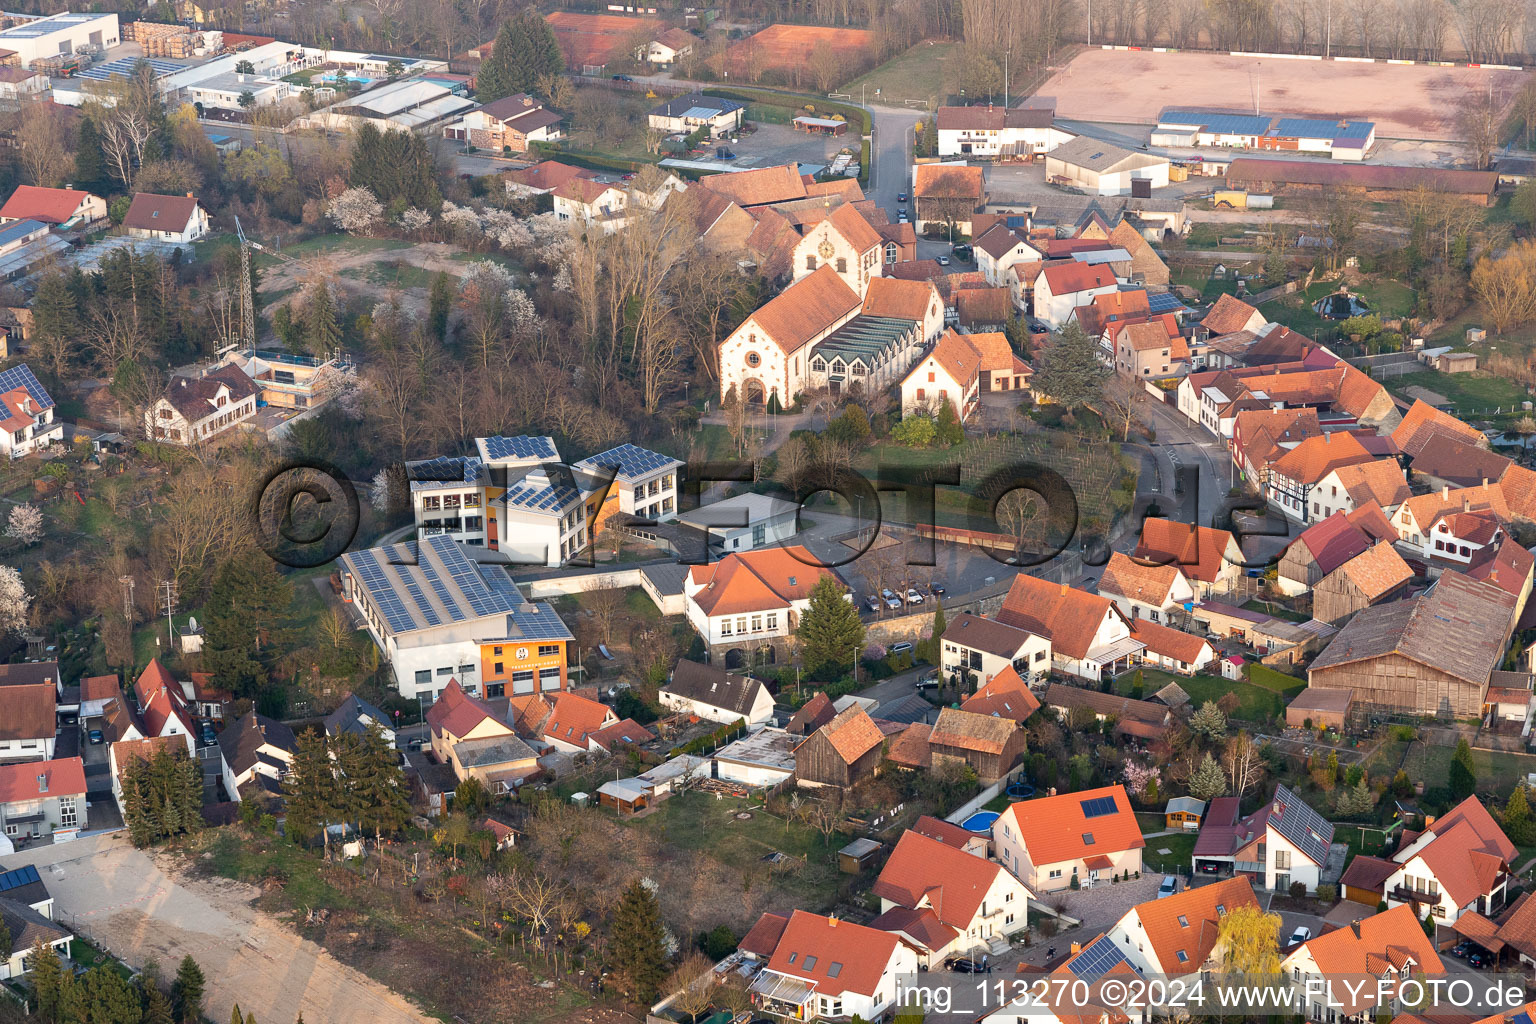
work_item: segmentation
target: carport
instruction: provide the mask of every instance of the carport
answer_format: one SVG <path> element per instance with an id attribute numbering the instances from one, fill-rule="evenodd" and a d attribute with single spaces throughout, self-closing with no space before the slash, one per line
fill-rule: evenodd
<path id="1" fill-rule="evenodd" d="M 836 120 L 806 116 L 802 115 L 793 119 L 792 126 L 794 130 L 831 136 L 840 136 L 846 133 L 848 122 Z"/>

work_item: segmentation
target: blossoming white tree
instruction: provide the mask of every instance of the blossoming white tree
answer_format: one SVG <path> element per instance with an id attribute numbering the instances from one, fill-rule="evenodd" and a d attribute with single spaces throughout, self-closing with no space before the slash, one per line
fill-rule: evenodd
<path id="1" fill-rule="evenodd" d="M 353 233 L 364 232 L 379 220 L 383 212 L 382 206 L 371 190 L 363 187 L 354 187 L 346 190 L 336 197 L 328 207 L 327 216 L 346 232 Z"/>
<path id="2" fill-rule="evenodd" d="M 9 514 L 5 531 L 6 536 L 27 546 L 37 543 L 43 536 L 43 515 L 40 509 L 28 503 L 13 506 Z"/>
<path id="3" fill-rule="evenodd" d="M 14 567 L 0 565 L 0 633 L 18 632 L 25 627 L 32 598 L 27 592 L 18 571 Z"/>
<path id="4" fill-rule="evenodd" d="M 412 231 L 421 230 L 432 223 L 432 215 L 426 211 L 412 206 L 402 211 L 398 219 L 401 226 L 407 230 Z"/>

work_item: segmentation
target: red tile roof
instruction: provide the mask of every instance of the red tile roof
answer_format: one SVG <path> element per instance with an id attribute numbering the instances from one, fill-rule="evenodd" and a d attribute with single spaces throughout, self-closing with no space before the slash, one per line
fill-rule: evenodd
<path id="1" fill-rule="evenodd" d="M 1486 440 L 1480 432 L 1451 415 L 1440 411 L 1418 399 L 1391 434 L 1401 452 L 1415 458 L 1432 437 L 1443 434 L 1458 438 L 1468 443 L 1480 446 L 1486 444 Z"/>
<path id="2" fill-rule="evenodd" d="M 613 715 L 612 711 L 603 704 L 570 692 L 559 692 L 552 697 L 553 709 L 543 727 L 543 737 L 578 746 L 587 746 L 592 735 L 599 732 Z"/>
<path id="3" fill-rule="evenodd" d="M 1260 907 L 1247 877 L 1239 876 L 1206 885 L 1188 888 L 1174 895 L 1138 904 L 1134 909 L 1163 971 L 1170 975 L 1183 975 L 1199 970 L 1216 946 L 1221 916 L 1242 907 Z"/>
<path id="4" fill-rule="evenodd" d="M 967 931 L 991 888 L 1003 870 L 1001 865 L 970 854 L 937 840 L 908 830 L 901 837 L 872 888 L 875 895 L 909 909 L 930 907 L 942 923 L 962 932 Z"/>
<path id="5" fill-rule="evenodd" d="M 940 305 L 941 301 L 935 286 L 928 280 L 906 280 L 890 277 L 877 277 L 870 280 L 866 290 L 862 312 L 866 315 L 923 321 L 930 310 Z"/>
<path id="6" fill-rule="evenodd" d="M 436 702 L 428 709 L 427 722 L 435 735 L 445 735 L 457 740 L 466 736 L 484 721 L 488 719 L 505 729 L 511 730 L 496 717 L 489 706 L 465 692 L 456 679 L 451 679 Z"/>
<path id="7" fill-rule="evenodd" d="M 1132 637 L 1146 645 L 1147 651 L 1194 666 L 1204 653 L 1214 656 L 1214 650 L 1205 638 L 1143 619 L 1132 621 Z"/>
<path id="8" fill-rule="evenodd" d="M 631 718 L 627 718 L 591 733 L 589 737 L 590 742 L 605 750 L 613 748 L 616 744 L 642 744 L 657 738 L 654 733 Z"/>
<path id="9" fill-rule="evenodd" d="M 1490 893 L 1504 869 L 1515 861 L 1518 852 L 1478 798 L 1472 795 L 1437 820 L 1413 844 L 1404 844 L 1392 858 L 1400 864 L 1407 864 L 1415 855 L 1421 857 L 1443 889 L 1458 906 L 1464 906 L 1479 896 Z M 1427 837 L 1430 842 L 1420 847 Z"/>
<path id="10" fill-rule="evenodd" d="M 738 944 L 738 948 L 763 958 L 769 958 L 777 946 L 789 921 L 788 916 L 765 911 Z"/>
<path id="11" fill-rule="evenodd" d="M 1392 909 L 1309 939 L 1304 945 L 1323 975 L 1370 974 L 1381 979 L 1388 964 L 1400 969 L 1411 959 L 1417 966 L 1404 973 L 1437 975 L 1445 971 L 1431 941 L 1424 933 L 1411 906 L 1402 904 Z M 1375 985 L 1356 993 L 1350 986 L 1341 984 L 1337 989 L 1329 982 L 1332 999 L 1347 1014 L 1355 1014 L 1376 1004 Z"/>
<path id="12" fill-rule="evenodd" d="M 834 324 L 859 310 L 862 304 L 858 294 L 854 292 L 829 264 L 823 264 L 819 269 L 794 283 L 752 314 L 751 318 L 761 328 L 767 339 L 777 345 L 787 354 L 793 353 Z"/>
<path id="13" fill-rule="evenodd" d="M 1251 319 L 1258 313 L 1257 308 L 1232 295 L 1223 293 L 1200 323 L 1214 335 L 1225 335 L 1247 328 Z"/>
<path id="14" fill-rule="evenodd" d="M 863 708 L 854 704 L 838 714 L 817 730 L 826 738 L 840 758 L 847 764 L 852 764 L 884 741 L 883 734 Z"/>
<path id="15" fill-rule="evenodd" d="M 815 983 L 815 991 L 821 996 L 836 996 L 849 991 L 870 996 L 875 992 L 897 949 L 899 940 L 892 934 L 864 926 L 799 910 L 793 910 L 766 969 Z"/>
<path id="16" fill-rule="evenodd" d="M 186 707 L 184 690 L 157 658 L 151 660 L 135 683 L 134 689 L 147 735 L 151 737 L 164 735 L 167 723 L 173 717 L 179 720 L 186 735 L 193 733 L 190 713 Z"/>
<path id="17" fill-rule="evenodd" d="M 22 802 L 67 795 L 82 795 L 87 793 L 83 761 L 80 757 L 0 765 L 0 804 Z"/>
<path id="18" fill-rule="evenodd" d="M 959 198 L 974 199 L 979 203 L 984 191 L 984 172 L 981 166 L 962 166 L 943 164 L 932 164 L 915 167 L 913 194 L 916 199 L 935 198 Z"/>
<path id="19" fill-rule="evenodd" d="M 924 769 L 931 767 L 932 755 L 930 740 L 932 729 L 928 724 L 917 722 L 909 725 L 891 739 L 885 756 L 894 764 L 909 768 Z"/>
<path id="20" fill-rule="evenodd" d="M 545 191 L 552 190 L 574 178 L 595 178 L 598 172 L 585 168 L 575 167 L 552 160 L 546 160 L 527 168 L 504 172 L 503 177 L 512 182 L 531 188 Z"/>
<path id="21" fill-rule="evenodd" d="M 1234 539 L 1228 531 L 1161 518 L 1144 519 L 1140 541 L 1133 554 L 1136 559 L 1164 562 L 1176 566 L 1187 578 L 1207 583 L 1215 583 L 1226 564 L 1227 552 Z"/>
<path id="22" fill-rule="evenodd" d="M 1181 578 L 1181 570 L 1173 564 L 1152 564 L 1136 561 L 1121 552 L 1113 552 L 1108 562 L 1104 565 L 1098 587 L 1099 594 L 1114 597 L 1119 597 L 1161 607 L 1170 599 L 1171 592 Z"/>
<path id="23" fill-rule="evenodd" d="M 697 183 L 698 187 L 725 197 L 744 207 L 749 207 L 805 198 L 808 191 L 794 163 L 777 166 L 706 176 Z"/>
<path id="24" fill-rule="evenodd" d="M 807 599 L 817 582 L 825 575 L 841 585 L 841 579 L 830 569 L 817 565 L 815 559 L 803 546 L 792 545 L 782 548 L 767 548 L 750 552 L 732 553 L 714 564 L 692 566 L 690 573 L 691 583 L 702 588 L 691 598 L 707 616 L 734 614 L 788 607 L 794 602 Z"/>
<path id="25" fill-rule="evenodd" d="M 136 192 L 122 223 L 125 228 L 130 228 L 155 231 L 183 231 L 193 217 L 198 204 L 196 198 L 189 196 L 171 196 Z"/>
<path id="26" fill-rule="evenodd" d="M 121 692 L 118 676 L 114 674 L 110 675 L 83 677 L 80 683 L 80 698 L 82 702 L 89 701 L 103 700 L 119 696 Z"/>
<path id="27" fill-rule="evenodd" d="M 1074 262 L 1064 263 L 1045 266 L 1043 273 L 1052 295 L 1057 296 L 1080 292 L 1095 288 L 1110 287 L 1116 283 L 1112 269 L 1103 265 L 1092 265 Z"/>
<path id="28" fill-rule="evenodd" d="M 1080 659 L 1086 655 L 1096 632 L 1106 616 L 1118 614 L 1108 598 L 1022 574 L 1015 577 L 1001 609 L 995 616 L 997 621 L 1025 629 L 1052 640 L 1053 650 L 1069 658 Z"/>
<path id="29" fill-rule="evenodd" d="M 1021 723 L 1025 721 L 1040 707 L 1040 703 L 1016 670 L 1010 664 L 991 679 L 988 683 L 962 702 L 961 709 L 972 713 L 1002 717 Z"/>
<path id="30" fill-rule="evenodd" d="M 20 185 L 0 209 L 0 218 L 11 219 L 30 219 L 49 224 L 61 224 L 71 219 L 83 202 L 91 198 L 91 193 L 71 189 L 47 188 L 30 185 Z"/>
<path id="31" fill-rule="evenodd" d="M 1305 439 L 1271 465 L 1271 473 L 1311 486 L 1337 468 L 1373 461 L 1373 457 L 1352 433 L 1340 432 Z"/>
<path id="32" fill-rule="evenodd" d="M 1097 789 L 1037 798 L 1012 804 L 1003 814 L 1003 818 L 1012 818 L 1013 827 L 1023 841 L 1032 863 L 1038 866 L 1123 851 L 1143 848 L 1145 843 L 1123 786 L 1117 784 Z M 1113 799 L 1114 813 L 1089 818 L 1084 811 L 1084 804 L 1100 797 Z M 1084 839 L 1085 834 L 1094 837 L 1091 844 Z"/>
<path id="33" fill-rule="evenodd" d="M 978 834 L 962 828 L 958 825 L 929 815 L 923 815 L 916 820 L 909 831 L 937 841 L 958 850 L 963 849 L 979 838 Z"/>

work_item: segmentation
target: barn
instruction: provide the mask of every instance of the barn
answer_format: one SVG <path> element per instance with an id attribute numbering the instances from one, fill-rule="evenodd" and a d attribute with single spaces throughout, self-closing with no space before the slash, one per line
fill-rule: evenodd
<path id="1" fill-rule="evenodd" d="M 1498 172 L 1370 164 L 1309 162 L 1292 160 L 1242 157 L 1234 159 L 1228 167 L 1226 179 L 1229 188 L 1265 192 L 1277 189 L 1300 191 L 1343 189 L 1361 189 L 1368 200 L 1399 201 L 1421 188 L 1458 197 L 1478 205 L 1491 205 L 1498 180 Z"/>
<path id="2" fill-rule="evenodd" d="M 1170 165 L 1169 159 L 1136 152 L 1085 136 L 1080 136 L 1050 151 L 1046 156 L 1046 177 L 1049 182 L 1076 187 L 1095 195 L 1150 195 L 1150 189 L 1169 185 Z"/>

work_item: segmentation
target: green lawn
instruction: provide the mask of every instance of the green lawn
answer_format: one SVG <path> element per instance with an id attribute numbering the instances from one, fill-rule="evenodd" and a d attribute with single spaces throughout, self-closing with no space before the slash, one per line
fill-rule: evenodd
<path id="1" fill-rule="evenodd" d="M 1356 855 L 1377 856 L 1383 853 L 1385 832 L 1379 829 L 1363 829 L 1350 825 L 1336 825 L 1335 830 L 1335 840 L 1348 844 L 1350 860 Z"/>
<path id="2" fill-rule="evenodd" d="M 1308 616 L 1298 613 L 1278 604 L 1255 599 L 1245 603 L 1242 607 L 1247 610 L 1258 612 L 1282 620 L 1294 622 L 1303 622 L 1308 620 Z"/>
<path id="3" fill-rule="evenodd" d="M 663 801 L 654 813 L 628 822 L 635 829 L 650 832 L 667 843 L 704 852 L 730 867 L 745 872 L 765 867 L 764 857 L 776 852 L 805 860 L 795 877 L 796 892 L 804 894 L 807 907 L 820 910 L 835 902 L 839 879 L 834 856 L 836 850 L 847 843 L 848 837 L 835 833 L 827 843 L 821 834 L 799 823 L 788 823 L 767 813 L 761 805 L 749 799 L 717 798 L 704 792 L 691 791 Z M 751 818 L 742 821 L 734 816 L 743 811 L 751 813 Z"/>
<path id="4" fill-rule="evenodd" d="M 1478 749 L 1471 750 L 1478 792 L 1488 800 L 1496 799 L 1503 801 L 1517 782 L 1523 782 L 1527 774 L 1536 770 L 1536 755 Z M 1419 741 L 1413 743 L 1403 767 L 1411 780 L 1425 780 L 1427 788 L 1443 785 L 1449 774 L 1449 767 L 1455 748 L 1450 745 L 1432 745 Z"/>
<path id="5" fill-rule="evenodd" d="M 1305 681 L 1254 661 L 1247 666 L 1247 682 L 1287 697 L 1293 696 L 1306 686 Z"/>
<path id="6" fill-rule="evenodd" d="M 1526 399 L 1525 390 L 1517 383 L 1509 379 L 1487 375 L 1481 370 L 1474 373 L 1450 374 L 1428 371 L 1394 377 L 1385 382 L 1389 390 L 1401 395 L 1406 387 L 1416 385 L 1443 395 L 1454 404 L 1456 414 L 1463 419 L 1474 416 L 1491 415 L 1496 408 L 1508 413 Z"/>
<path id="7" fill-rule="evenodd" d="M 1166 818 L 1162 813 L 1151 811 L 1137 811 L 1135 815 L 1139 826 L 1143 833 L 1148 833 L 1166 830 Z"/>
<path id="8" fill-rule="evenodd" d="M 109 966 L 120 973 L 125 978 L 131 979 L 133 973 L 131 969 L 112 956 L 102 951 L 91 943 L 77 936 L 70 942 L 70 958 L 76 963 L 88 969 L 103 965 Z"/>
<path id="9" fill-rule="evenodd" d="M 1192 834 L 1163 836 L 1147 840 L 1143 853 L 1143 864 L 1150 871 L 1170 872 L 1181 870 L 1186 871 L 1190 868 L 1196 835 Z M 1164 849 L 1170 850 L 1168 854 L 1159 853 Z"/>
<path id="10" fill-rule="evenodd" d="M 1263 304 L 1258 307 L 1270 320 L 1281 323 L 1302 334 L 1310 335 L 1315 331 L 1320 332 L 1336 329 L 1338 322 L 1321 317 L 1312 308 L 1311 303 L 1337 290 L 1338 284 L 1334 281 L 1321 281 L 1304 290 Z M 1395 319 L 1411 314 L 1416 297 L 1413 289 L 1395 280 L 1372 278 L 1351 289 L 1362 297 L 1371 310 L 1385 319 Z"/>
<path id="11" fill-rule="evenodd" d="M 961 44 L 923 41 L 879 67 L 840 87 L 837 91 L 849 94 L 855 104 L 862 99 L 890 106 L 898 106 L 909 100 L 922 102 L 931 108 L 946 97 L 956 76 L 950 69 L 954 67 L 962 51 Z"/>
<path id="12" fill-rule="evenodd" d="M 1143 666 L 1141 670 L 1144 678 L 1144 694 L 1150 694 L 1171 682 L 1177 683 L 1188 693 L 1196 707 L 1208 701 L 1216 702 L 1229 692 L 1237 696 L 1239 704 L 1230 717 L 1244 721 L 1265 721 L 1283 713 L 1286 699 L 1306 685 L 1297 678 L 1291 691 L 1280 691 L 1244 682 L 1234 682 L 1220 677 L 1201 675 L 1190 677 L 1180 676 Z M 1135 672 L 1118 676 L 1115 684 L 1116 692 L 1126 696 L 1130 695 Z"/>
<path id="13" fill-rule="evenodd" d="M 1235 294 L 1237 285 L 1236 280 L 1229 276 L 1218 279 L 1211 276 L 1209 266 L 1202 264 L 1170 269 L 1170 280 L 1172 284 L 1181 285 L 1194 289 L 1200 293 L 1204 301 L 1214 301 L 1222 294 Z"/>

